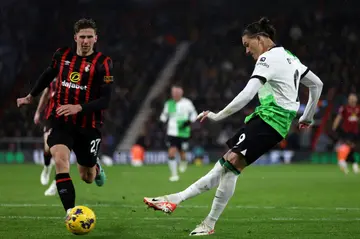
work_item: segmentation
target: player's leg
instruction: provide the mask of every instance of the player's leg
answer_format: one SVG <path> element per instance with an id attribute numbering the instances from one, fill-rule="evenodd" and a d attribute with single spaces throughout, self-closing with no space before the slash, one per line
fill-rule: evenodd
<path id="1" fill-rule="evenodd" d="M 186 171 L 188 162 L 186 158 L 186 152 L 187 152 L 189 148 L 189 144 L 187 139 L 183 139 L 182 143 L 181 141 L 180 159 L 179 171 L 182 173 L 184 173 Z"/>
<path id="2" fill-rule="evenodd" d="M 47 139 L 49 134 L 50 134 L 51 130 L 46 127 L 44 127 L 44 136 L 43 134 L 44 140 L 44 166 L 41 174 L 40 179 L 42 185 L 46 185 L 49 183 L 51 171 L 52 166 L 51 161 L 52 156 L 50 152 L 50 149 L 47 143 Z"/>
<path id="3" fill-rule="evenodd" d="M 168 164 L 170 171 L 170 176 L 169 180 L 172 182 L 180 180 L 179 179 L 177 165 L 176 155 L 178 151 L 179 143 L 179 142 L 176 137 L 174 137 L 168 136 L 167 147 L 168 145 Z"/>
<path id="4" fill-rule="evenodd" d="M 55 177 L 57 190 L 65 211 L 68 211 L 75 206 L 75 189 L 71 178 L 69 173 L 70 169 L 70 151 L 73 144 L 73 140 L 72 135 L 70 130 L 63 125 L 62 126 L 58 125 L 59 126 L 53 128 L 48 138 L 48 144 L 50 148 L 50 151 L 54 159 L 55 163 L 56 176 Z"/>
<path id="5" fill-rule="evenodd" d="M 212 170 L 208 174 L 201 178 L 185 190 L 181 192 L 157 198 L 144 198 L 145 203 L 157 210 L 161 210 L 168 213 L 174 211 L 179 203 L 193 197 L 214 187 L 219 185 L 212 206 L 212 208 L 208 216 L 190 235 L 209 235 L 214 233 L 215 224 L 234 192 L 237 179 L 239 174 L 245 167 L 253 162 L 263 154 L 267 152 L 283 139 L 276 131 L 260 119 L 258 118 L 251 121 L 232 138 L 227 143 L 232 150 L 226 154 L 217 162 Z"/>
<path id="6" fill-rule="evenodd" d="M 105 182 L 106 176 L 104 171 L 100 164 L 100 160 L 98 159 L 98 155 L 101 142 L 101 135 L 99 131 L 95 129 L 90 129 L 92 130 L 87 130 L 83 132 L 79 132 L 76 137 L 83 140 L 77 140 L 75 141 L 73 150 L 77 158 L 78 165 L 78 169 L 80 174 L 81 179 L 85 182 L 91 184 L 94 180 L 98 186 L 102 186 Z"/>
<path id="7" fill-rule="evenodd" d="M 351 138 L 348 143 L 350 148 L 350 150 L 349 154 L 347 158 L 347 162 L 351 163 L 352 165 L 353 172 L 357 174 L 359 172 L 359 168 L 358 164 L 355 159 L 356 148 L 356 144 L 354 142 L 356 141 L 355 137 L 357 136 L 352 135 Z"/>
<path id="8" fill-rule="evenodd" d="M 349 172 L 346 160 L 347 159 L 350 152 L 350 147 L 348 144 L 342 143 L 336 148 L 337 153 L 338 163 L 340 170 L 344 172 L 346 175 Z"/>
<path id="9" fill-rule="evenodd" d="M 56 195 L 57 191 L 56 182 L 56 180 L 52 180 L 54 181 L 51 183 L 49 187 L 44 193 L 45 196 L 52 196 Z"/>
<path id="10" fill-rule="evenodd" d="M 215 225 L 230 199 L 234 194 L 238 176 L 243 169 L 253 163 L 262 155 L 266 153 L 283 139 L 281 135 L 265 122 L 259 118 L 256 118 L 251 121 L 237 134 L 227 142 L 227 145 L 232 148 L 230 153 L 228 153 L 224 156 L 224 160 L 219 161 L 225 169 L 225 171 L 221 176 L 219 185 L 216 192 L 210 212 L 203 222 L 194 229 L 190 234 L 192 236 L 211 235 L 214 231 Z"/>

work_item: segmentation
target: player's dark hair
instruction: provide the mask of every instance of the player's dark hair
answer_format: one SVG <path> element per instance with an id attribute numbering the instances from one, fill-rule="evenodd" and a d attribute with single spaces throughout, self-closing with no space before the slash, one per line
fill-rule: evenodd
<path id="1" fill-rule="evenodd" d="M 254 22 L 248 25 L 243 32 L 243 36 L 246 35 L 251 38 L 258 36 L 263 36 L 268 37 L 272 40 L 274 41 L 276 35 L 276 31 L 273 25 L 270 24 L 270 20 L 268 18 L 264 17 L 263 17 L 258 21 Z"/>
<path id="2" fill-rule="evenodd" d="M 95 33 L 97 32 L 97 29 L 95 21 L 91 19 L 81 18 L 83 19 L 78 20 L 74 25 L 74 30 L 75 34 L 79 32 L 80 30 L 89 28 L 94 29 Z"/>

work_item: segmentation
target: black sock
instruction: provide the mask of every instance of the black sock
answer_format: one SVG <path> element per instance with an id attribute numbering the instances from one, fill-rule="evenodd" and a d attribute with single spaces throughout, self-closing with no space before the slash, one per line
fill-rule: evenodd
<path id="1" fill-rule="evenodd" d="M 48 152 L 44 151 L 44 164 L 45 166 L 49 166 L 51 161 L 52 156 L 50 152 Z"/>
<path id="2" fill-rule="evenodd" d="M 356 162 L 355 161 L 354 155 L 354 151 L 352 148 L 347 157 L 347 160 L 345 161 L 352 163 Z"/>
<path id="3" fill-rule="evenodd" d="M 73 208 L 75 205 L 75 189 L 71 179 L 69 173 L 59 173 L 61 174 L 56 174 L 56 184 L 59 196 L 60 196 L 63 206 L 66 212 L 69 208 Z"/>

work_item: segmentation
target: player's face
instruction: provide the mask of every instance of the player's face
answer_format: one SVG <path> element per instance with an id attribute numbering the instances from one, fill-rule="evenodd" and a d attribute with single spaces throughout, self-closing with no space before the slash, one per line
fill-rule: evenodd
<path id="1" fill-rule="evenodd" d="M 77 33 L 76 33 L 74 37 L 75 41 L 77 44 L 77 50 L 81 52 L 83 54 L 81 55 L 86 55 L 90 53 L 92 53 L 94 45 L 97 41 L 97 36 L 94 29 L 90 28 L 86 28 L 88 29 L 82 29 Z"/>
<path id="2" fill-rule="evenodd" d="M 172 94 L 172 98 L 176 101 L 180 100 L 181 99 L 183 95 L 183 91 L 182 88 L 176 87 L 172 87 L 171 94 Z"/>
<path id="3" fill-rule="evenodd" d="M 242 41 L 243 45 L 246 49 L 246 53 L 247 55 L 251 55 L 256 61 L 260 55 L 264 52 L 264 46 L 260 36 L 250 38 L 247 34 L 242 37 Z"/>
<path id="4" fill-rule="evenodd" d="M 348 98 L 348 104 L 351 106 L 356 106 L 357 104 L 357 96 L 354 94 L 350 94 Z"/>

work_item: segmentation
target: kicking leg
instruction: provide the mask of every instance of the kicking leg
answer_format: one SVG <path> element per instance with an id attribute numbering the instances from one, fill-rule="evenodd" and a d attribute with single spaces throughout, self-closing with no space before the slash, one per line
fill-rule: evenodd
<path id="1" fill-rule="evenodd" d="M 210 171 L 204 176 L 191 185 L 183 191 L 177 193 L 155 198 L 151 198 L 147 197 L 144 198 L 144 202 L 150 207 L 154 208 L 156 210 L 161 210 L 167 213 L 171 213 L 175 210 L 177 205 L 186 200 L 196 196 L 213 188 L 219 185 L 221 175 L 226 172 L 222 165 L 225 161 L 222 157 L 215 165 L 211 171 Z"/>

